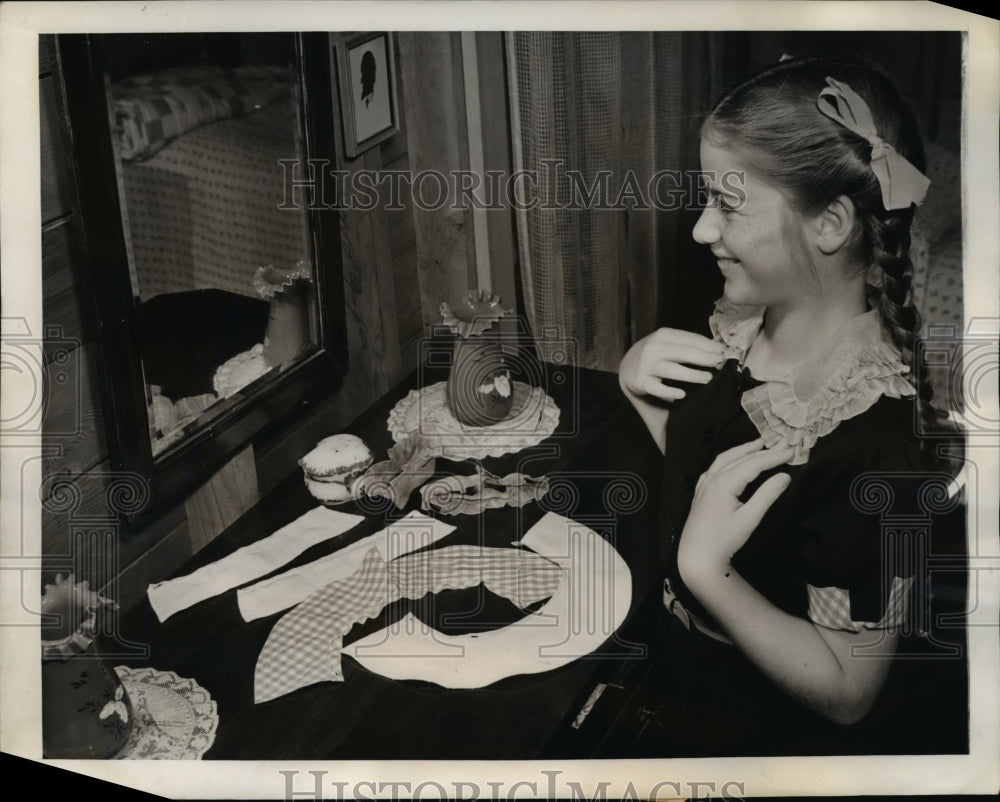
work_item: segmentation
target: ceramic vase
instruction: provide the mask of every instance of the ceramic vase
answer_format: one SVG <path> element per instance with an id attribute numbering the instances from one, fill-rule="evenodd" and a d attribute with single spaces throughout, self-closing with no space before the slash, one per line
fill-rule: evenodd
<path id="1" fill-rule="evenodd" d="M 468 338 L 457 337 L 454 344 L 453 359 L 446 387 L 446 399 L 450 410 L 457 420 L 463 424 L 473 426 L 485 426 L 500 422 L 509 415 L 514 401 L 514 388 L 507 359 L 498 342 L 486 334 Z"/>
<path id="2" fill-rule="evenodd" d="M 113 602 L 89 590 L 86 582 L 77 584 L 58 575 L 54 585 L 47 585 L 42 600 L 42 721 L 43 756 L 50 759 L 67 758 L 105 759 L 114 757 L 127 744 L 133 725 L 133 710 L 127 693 L 113 668 L 100 655 L 94 639 L 97 629 L 97 616 L 117 607 Z"/>
<path id="3" fill-rule="evenodd" d="M 441 303 L 442 319 L 455 336 L 452 363 L 446 385 L 446 400 L 450 411 L 459 422 L 468 426 L 485 426 L 499 423 L 510 414 L 514 401 L 514 384 L 511 377 L 511 366 L 492 327 L 509 312 L 503 309 L 500 299 L 488 290 L 471 291 L 457 304 Z"/>

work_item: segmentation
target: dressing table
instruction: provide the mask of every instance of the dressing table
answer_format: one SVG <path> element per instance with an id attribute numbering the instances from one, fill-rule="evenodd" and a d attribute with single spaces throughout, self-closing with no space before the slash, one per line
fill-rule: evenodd
<path id="1" fill-rule="evenodd" d="M 484 468 L 500 476 L 515 471 L 557 480 L 549 494 L 524 506 L 489 509 L 479 515 L 435 516 L 457 528 L 438 545 L 510 546 L 550 510 L 585 525 L 610 540 L 631 569 L 632 602 L 625 624 L 594 653 L 548 672 L 508 677 L 481 689 L 454 689 L 419 681 L 394 681 L 369 671 L 347 656 L 343 657 L 344 683 L 320 682 L 268 702 L 253 703 L 254 665 L 279 614 L 245 623 L 238 612 L 235 589 L 195 605 L 159 622 L 146 598 L 119 617 L 119 636 L 148 647 L 148 655 L 118 661 L 135 669 L 147 666 L 196 680 L 218 704 L 218 729 L 205 759 L 492 759 L 587 758 L 601 751 L 610 715 L 620 709 L 632 681 L 646 665 L 645 653 L 655 627 L 659 591 L 655 537 L 656 495 L 660 457 L 641 421 L 620 392 L 616 374 L 565 366 L 544 366 L 545 388 L 561 410 L 557 431 L 534 447 L 483 461 Z M 496 628 L 525 615 L 510 602 L 479 587 L 389 605 L 378 618 L 353 628 L 344 638 L 344 647 L 410 612 L 448 634 Z M 186 575 L 272 533 L 317 506 L 304 485 L 301 472 L 296 470 L 173 575 Z M 393 443 L 386 422 L 391 409 L 406 393 L 435 379 L 426 371 L 413 373 L 345 429 L 363 438 L 380 460 Z M 309 549 L 288 565 L 306 564 L 376 532 L 392 520 L 420 506 L 416 491 L 402 511 L 390 505 L 375 513 L 353 501 L 337 509 L 366 516 L 363 522 L 344 534 Z M 438 474 L 471 473 L 471 464 L 437 460 Z"/>

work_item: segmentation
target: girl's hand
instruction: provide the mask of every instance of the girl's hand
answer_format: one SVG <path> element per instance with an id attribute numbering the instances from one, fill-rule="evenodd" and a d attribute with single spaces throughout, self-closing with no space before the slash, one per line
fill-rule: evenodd
<path id="1" fill-rule="evenodd" d="M 764 482 L 746 503 L 740 503 L 739 497 L 749 483 L 763 472 L 787 462 L 794 454 L 794 448 L 764 449 L 763 437 L 721 453 L 698 481 L 691 509 L 681 536 L 678 553 L 678 568 L 686 584 L 697 594 L 696 586 L 703 579 L 713 580 L 729 569 L 732 556 L 743 546 L 768 510 L 789 484 L 789 474 L 776 474 Z"/>
<path id="2" fill-rule="evenodd" d="M 717 367 L 722 363 L 724 356 L 723 346 L 719 343 L 701 335 L 677 329 L 661 328 L 634 344 L 622 360 L 619 371 L 620 385 L 625 392 L 635 398 L 651 396 L 662 401 L 674 401 L 684 397 L 684 390 L 663 382 L 707 383 L 712 377 L 712 373 L 686 366 Z"/>

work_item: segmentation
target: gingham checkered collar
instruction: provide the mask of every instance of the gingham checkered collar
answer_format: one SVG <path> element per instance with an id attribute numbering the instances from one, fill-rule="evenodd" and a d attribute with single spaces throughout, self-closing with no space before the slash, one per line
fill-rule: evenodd
<path id="1" fill-rule="evenodd" d="M 792 465 L 806 462 L 809 451 L 819 437 L 826 435 L 841 422 L 864 412 L 883 396 L 895 398 L 914 395 L 915 391 L 909 379 L 909 369 L 884 330 L 877 311 L 871 310 L 852 319 L 831 339 L 817 356 L 798 366 L 787 377 L 767 381 L 743 394 L 741 403 L 769 447 L 792 446 L 797 450 Z M 736 359 L 742 364 L 750 347 L 763 325 L 765 308 L 760 306 L 738 306 L 723 297 L 718 301 L 709 322 L 714 339 L 723 343 L 727 359 Z"/>

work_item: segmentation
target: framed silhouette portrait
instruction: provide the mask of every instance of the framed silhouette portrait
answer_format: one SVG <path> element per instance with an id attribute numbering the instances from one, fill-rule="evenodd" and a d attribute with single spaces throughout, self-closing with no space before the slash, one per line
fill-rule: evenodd
<path id="1" fill-rule="evenodd" d="M 358 35 L 346 35 L 332 39 L 336 57 L 346 156 L 354 158 L 396 133 L 399 129 L 395 64 L 392 33 L 388 32 L 366 32 Z"/>

